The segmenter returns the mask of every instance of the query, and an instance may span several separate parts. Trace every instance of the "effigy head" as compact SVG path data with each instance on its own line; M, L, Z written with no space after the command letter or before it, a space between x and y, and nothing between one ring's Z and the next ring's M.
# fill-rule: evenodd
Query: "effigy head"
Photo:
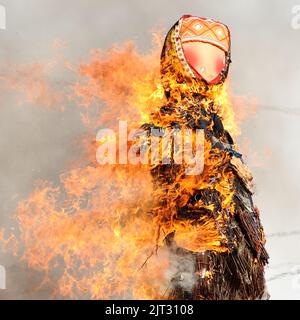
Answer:
M198 91L202 92L209 89L210 87L223 84L227 77L230 63L230 49L231 45L229 28L225 25L211 19L204 18L188 15L184 15L170 30L167 35L165 41L161 56L161 67L162 81L167 95L176 89L182 91L186 90L191 91Z

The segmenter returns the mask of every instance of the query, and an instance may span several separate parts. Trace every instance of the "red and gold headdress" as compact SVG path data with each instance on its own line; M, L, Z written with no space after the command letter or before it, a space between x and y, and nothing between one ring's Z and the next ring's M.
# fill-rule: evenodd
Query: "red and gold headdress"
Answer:
M218 47L223 50L227 53L230 47L230 35L228 27L221 23L210 19L191 16L183 16L179 22L179 35L181 39L182 43L193 41L198 41L212 44Z
M208 83L218 83L225 77L223 76L228 70L228 63L230 60L230 32L227 26L214 20L195 16L185 15L178 22L175 26L174 39L176 51L178 57L186 73L193 78L201 77L205 79L205 76L201 72L201 67L199 71L189 58L186 47L196 46L200 46L200 43L209 44L221 50L218 54L211 54L211 60L207 59L212 62L215 58L216 70L215 74L211 71L210 75L215 75L214 79L206 79ZM195 49L193 54L194 56L198 54ZM218 50L211 48L211 51L218 51ZM222 61L216 61L221 58L219 57L222 56ZM206 53L204 49L201 53ZM205 67L200 66L204 69Z

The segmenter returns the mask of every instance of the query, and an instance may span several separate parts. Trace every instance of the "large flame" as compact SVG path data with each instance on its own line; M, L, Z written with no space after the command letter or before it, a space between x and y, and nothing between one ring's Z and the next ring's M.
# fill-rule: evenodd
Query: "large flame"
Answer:
M81 64L78 70L78 81L72 85L72 99L80 108L81 117L87 133L80 147L85 147L84 157L77 161L76 165L60 176L60 184L56 186L46 181L39 184L26 200L20 202L15 215L19 231L8 238L18 244L18 255L33 269L45 272L45 281L57 281L56 295L71 298L95 298L105 299L116 298L157 299L164 297L169 285L172 260L171 254L166 250L160 248L157 225L161 221L153 218L153 211L157 195L154 190L148 167L141 165L110 165L100 166L95 159L97 144L95 140L95 132L102 127L117 128L117 120L129 120L130 126L135 127L149 121L151 113L164 103L164 92L160 81L159 64L159 56L162 44L160 35L154 35L154 44L150 53L145 55L138 53L132 41L121 46L115 46L106 52L98 50L93 51L89 62ZM177 242L194 250L198 249L199 237L207 243L207 248L215 249L223 239L219 239L211 225L207 224L208 234L194 232L192 225L181 225L176 223L163 225L164 235L177 230ZM230 100L227 85L215 97L223 108L220 114L227 130L236 135L240 132L236 119L237 113ZM28 87L15 78L5 83L27 95L28 100L32 102L38 81L34 78L27 79ZM191 176L181 187L180 191L183 204L194 187L199 185L199 179ZM224 206L231 210L231 192L226 185L226 181L230 184L231 176L226 176L225 182L217 186L218 190L223 196ZM49 99L49 89L43 81L40 99L47 98L47 107L56 103L63 93L53 94L53 99ZM210 163L210 175L219 176L222 172L214 172L215 162ZM201 188L208 187L210 182L207 175L201 181ZM168 202L171 211L173 197L169 195ZM215 242L211 243L211 238L216 238ZM215 161L221 160L216 156Z

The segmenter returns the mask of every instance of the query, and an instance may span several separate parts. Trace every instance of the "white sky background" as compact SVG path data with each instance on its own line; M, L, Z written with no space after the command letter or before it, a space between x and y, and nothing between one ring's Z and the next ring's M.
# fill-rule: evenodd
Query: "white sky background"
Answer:
M54 39L66 40L68 46L63 53L75 64L87 58L91 48L107 49L114 43L121 43L129 39L135 40L140 50L145 52L151 47L151 29L159 25L167 29L181 16L188 13L217 19L227 24L232 32L232 58L231 77L235 93L256 98L263 107L259 108L256 116L249 119L243 127L243 137L252 140L252 148L265 163L262 167L252 167L257 190L255 200L261 211L261 216L268 239L268 248L271 258L266 274L272 299L300 299L300 275L295 275L300 267L300 233L286 234L300 229L300 145L299 141L300 129L300 30L294 30L291 26L292 15L291 10L294 5L300 4L300 0L206 0L108 0L1 0L7 11L7 29L0 32L0 63L24 63L51 58L53 53L49 49ZM76 152L70 142L82 130L78 117L70 112L62 114L28 105L21 108L12 104L11 100L0 97L0 224L5 224L10 213L14 211L17 202L28 195L36 179L55 180L60 172L67 166L67 162ZM7 266L9 291L0 293L0 297L29 298L26 274L22 274L13 261L2 262L0 257L0 264ZM64 74L57 73L54 78L58 83L66 81ZM272 157L264 159L265 148L271 149Z

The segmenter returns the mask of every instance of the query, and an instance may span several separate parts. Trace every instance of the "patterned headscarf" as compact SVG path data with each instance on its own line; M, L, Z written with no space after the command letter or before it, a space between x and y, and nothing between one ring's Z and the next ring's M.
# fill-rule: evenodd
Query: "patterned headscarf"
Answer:
M203 79L199 79L199 76L188 63L184 53L183 45L189 42L199 42L211 44L224 51L225 55L224 67L219 76L216 84L220 84L224 82L227 76L230 62L230 49L231 45L229 28L225 25L211 19L204 18L188 15L184 15L170 30L166 38L162 54L162 74L168 73L169 78L171 73L176 74L177 79L182 83L182 77L187 78L191 78L197 81L203 81ZM177 71L181 68L181 72ZM165 79L167 83L169 79Z

